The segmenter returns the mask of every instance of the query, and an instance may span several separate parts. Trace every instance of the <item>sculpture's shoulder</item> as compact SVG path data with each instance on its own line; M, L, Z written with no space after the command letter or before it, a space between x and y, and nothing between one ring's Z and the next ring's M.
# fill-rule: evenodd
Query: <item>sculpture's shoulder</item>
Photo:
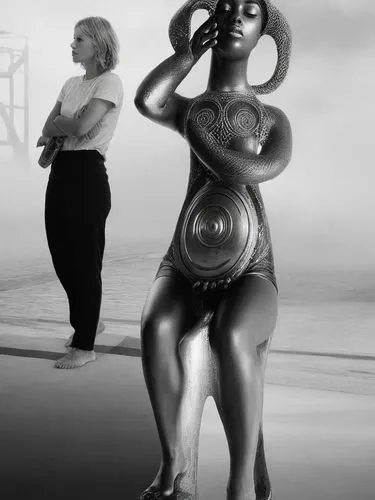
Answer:
M288 118L284 111L277 107L269 105L264 105L264 107L268 115L270 122L271 129L272 127L281 128L290 128L290 123Z
M267 143L268 150L273 150L273 154L275 154L282 160L283 168L288 164L291 158L293 143L293 136L291 126L288 118L282 110L273 106L266 106L271 120L271 128Z

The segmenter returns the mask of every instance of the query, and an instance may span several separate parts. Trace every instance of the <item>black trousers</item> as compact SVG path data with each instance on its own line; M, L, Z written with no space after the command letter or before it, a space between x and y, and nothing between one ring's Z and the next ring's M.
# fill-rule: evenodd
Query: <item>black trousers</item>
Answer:
M86 351L93 349L100 312L102 293L101 271L105 242L105 223L111 207L111 195L103 156L96 150L86 150L82 151L60 151L52 165L46 192L45 207L45 222L48 244L56 274L65 290L69 301L70 322L74 330L72 346Z

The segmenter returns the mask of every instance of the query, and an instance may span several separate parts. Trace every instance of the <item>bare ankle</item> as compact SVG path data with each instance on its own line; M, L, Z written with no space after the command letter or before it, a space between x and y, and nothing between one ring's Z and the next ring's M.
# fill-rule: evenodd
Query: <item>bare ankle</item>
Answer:
M163 465L169 467L177 466L177 467L182 465L183 467L186 463L186 459L182 450L174 450L173 452L166 454L163 455Z

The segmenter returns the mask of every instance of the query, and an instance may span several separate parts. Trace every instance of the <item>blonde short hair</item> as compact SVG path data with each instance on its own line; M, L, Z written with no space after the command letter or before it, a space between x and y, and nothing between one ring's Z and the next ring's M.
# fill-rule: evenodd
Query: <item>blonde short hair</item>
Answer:
M75 28L79 28L87 36L91 39L96 50L96 58L98 66L105 71L114 69L118 63L119 41L117 35L109 22L105 19L101 17L89 17L82 19L76 23Z

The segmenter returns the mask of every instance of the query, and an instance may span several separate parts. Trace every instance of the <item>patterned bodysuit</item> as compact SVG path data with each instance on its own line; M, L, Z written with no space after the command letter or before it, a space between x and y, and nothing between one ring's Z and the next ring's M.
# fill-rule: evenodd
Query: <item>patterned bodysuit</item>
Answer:
M265 143L271 128L271 118L267 110L251 91L246 94L234 92L219 93L213 92L206 92L191 101L185 120L185 133L189 126L198 127L208 134L212 142L229 149L234 149L233 141L253 139L253 150ZM258 219L258 232L255 248L242 275L256 275L268 280L277 288L275 275L270 233L263 203L258 184L248 184L246 189L255 208ZM180 215L180 219L183 217L194 196L207 182L220 180L219 176L208 169L192 151L190 172L187 193ZM162 261L156 276L175 276L187 280L178 268L175 255L178 236L176 229L172 242Z

